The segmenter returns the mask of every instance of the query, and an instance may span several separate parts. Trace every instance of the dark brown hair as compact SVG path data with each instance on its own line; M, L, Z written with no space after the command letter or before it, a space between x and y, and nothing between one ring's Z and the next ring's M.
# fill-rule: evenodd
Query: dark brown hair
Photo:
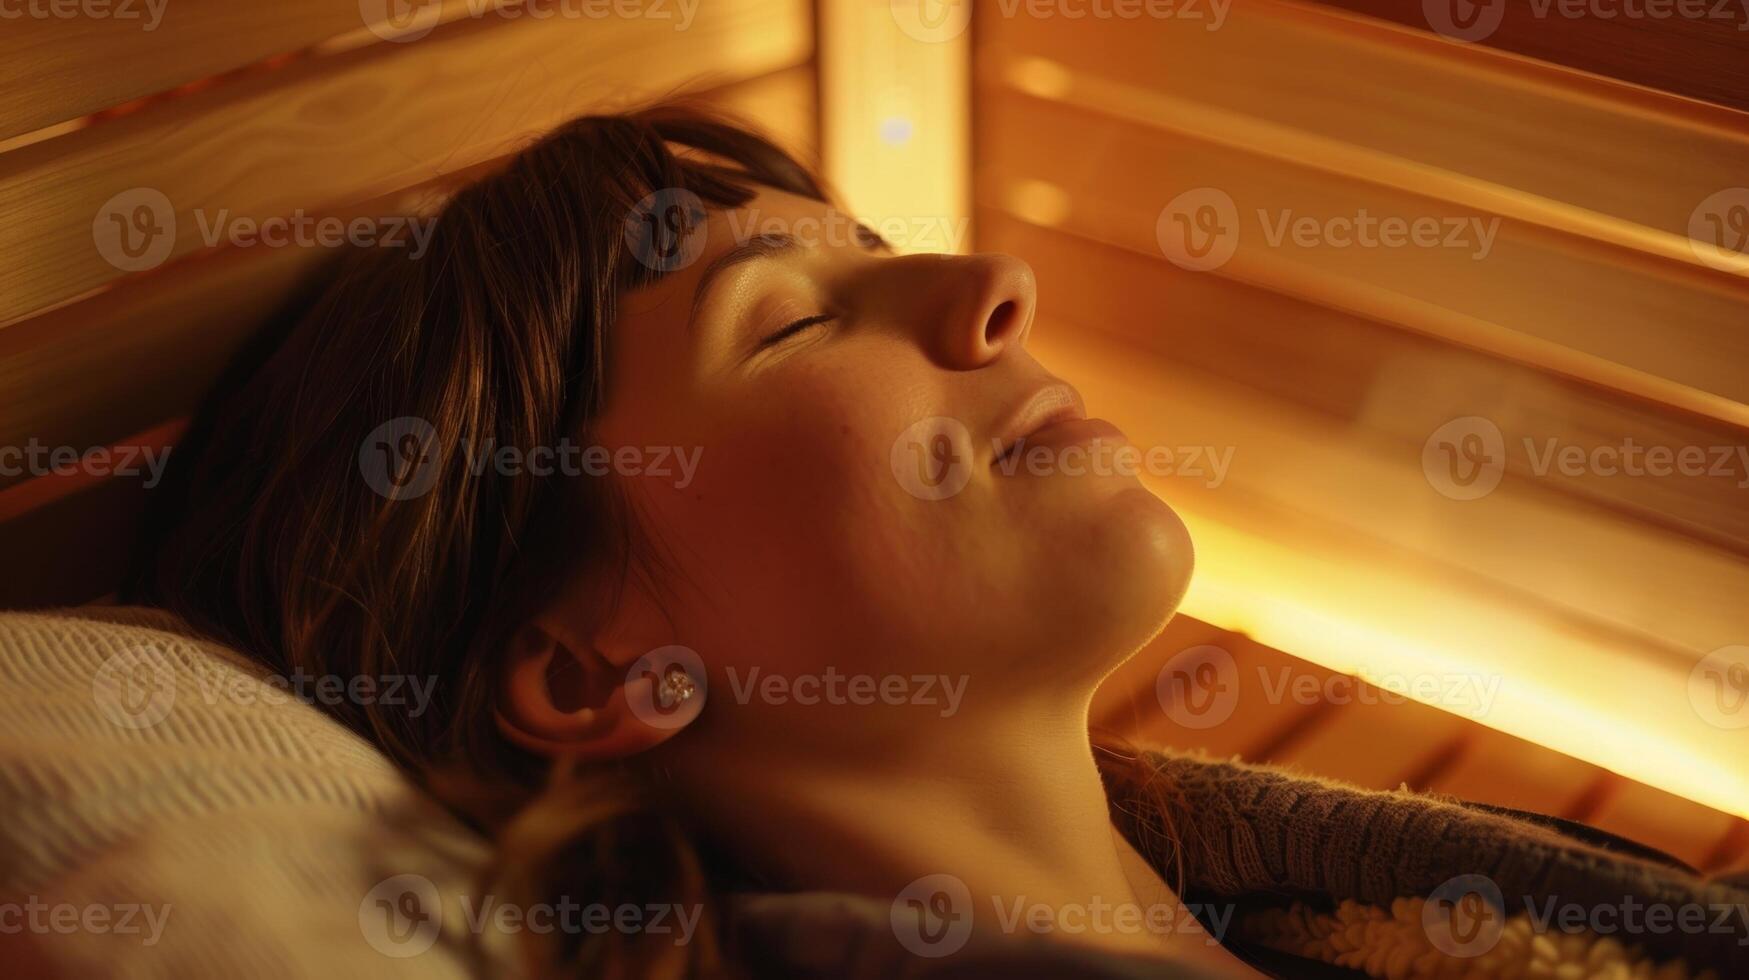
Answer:
M558 769L505 743L493 726L496 668L509 635L583 562L632 574L651 556L609 481L470 471L457 457L461 446L552 446L587 435L609 382L603 371L619 298L663 274L640 247L671 247L675 240L639 241L639 209L651 194L687 191L709 208L739 207L762 185L824 201L827 194L804 166L747 127L681 104L577 118L447 201L425 255L380 248L346 254L314 280L314 292L259 338L209 399L176 455L144 545L132 597L171 608L200 629L285 673L436 678L433 702L419 715L397 706L345 704L332 709L500 841L499 889L531 904L584 890L591 901L701 905L707 910L691 946L615 933L563 937L531 949L535 975L709 976L730 970L711 923L712 874L679 814L638 762ZM361 446L387 422L410 419L432 483L418 495L385 494L361 476ZM653 236L684 236L695 214L645 226Z

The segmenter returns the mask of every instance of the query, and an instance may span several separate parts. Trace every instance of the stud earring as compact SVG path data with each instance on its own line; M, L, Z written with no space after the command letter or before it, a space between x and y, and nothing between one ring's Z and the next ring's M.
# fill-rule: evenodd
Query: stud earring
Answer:
M658 704L664 709L670 709L690 699L696 694L697 685L681 665L674 664L664 674L657 690Z

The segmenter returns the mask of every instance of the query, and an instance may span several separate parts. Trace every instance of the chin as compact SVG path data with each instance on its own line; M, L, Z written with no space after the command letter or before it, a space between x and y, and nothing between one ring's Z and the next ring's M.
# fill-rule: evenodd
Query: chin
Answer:
M1057 546L1061 560L1052 563L1038 609L1050 610L1050 638L1062 651L1082 654L1074 659L1096 682L1155 637L1176 611L1189 585L1194 563L1193 545L1184 523L1168 505L1136 481L1102 496L1094 510L1065 525Z
M1148 489L1139 484L1116 495L1111 503L1114 512L1098 537L1111 571L1104 582L1112 598L1114 625L1125 632L1116 639L1124 659L1155 636L1177 610L1189 586L1194 566L1194 548L1188 530L1176 512Z

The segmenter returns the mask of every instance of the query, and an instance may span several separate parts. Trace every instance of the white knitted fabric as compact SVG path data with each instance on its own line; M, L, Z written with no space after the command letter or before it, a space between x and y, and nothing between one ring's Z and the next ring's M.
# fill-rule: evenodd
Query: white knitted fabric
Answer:
M179 978L234 977L459 977L475 973L468 925L456 897L465 896L489 849L364 740L265 679L266 672L232 651L192 638L169 613L139 608L87 607L43 613L0 613L0 972L18 976Z

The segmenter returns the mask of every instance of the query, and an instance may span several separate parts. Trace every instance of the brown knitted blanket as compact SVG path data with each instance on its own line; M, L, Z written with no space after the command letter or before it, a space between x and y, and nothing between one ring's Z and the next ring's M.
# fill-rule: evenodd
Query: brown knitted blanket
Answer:
M1527 913L1557 931L1564 921L1607 934L1658 957L1679 958L1696 968L1713 967L1726 977L1749 976L1749 889L1705 877L1665 855L1577 824L1425 794L1372 791L1268 767L1151 750L1143 755L1168 787L1169 813L1162 814L1138 785L1110 785L1115 822L1138 849L1152 857L1170 882L1181 872L1186 895L1250 900L1297 899L1329 906L1346 899L1389 908L1395 898L1435 898L1457 876L1484 876L1498 888L1506 916Z

